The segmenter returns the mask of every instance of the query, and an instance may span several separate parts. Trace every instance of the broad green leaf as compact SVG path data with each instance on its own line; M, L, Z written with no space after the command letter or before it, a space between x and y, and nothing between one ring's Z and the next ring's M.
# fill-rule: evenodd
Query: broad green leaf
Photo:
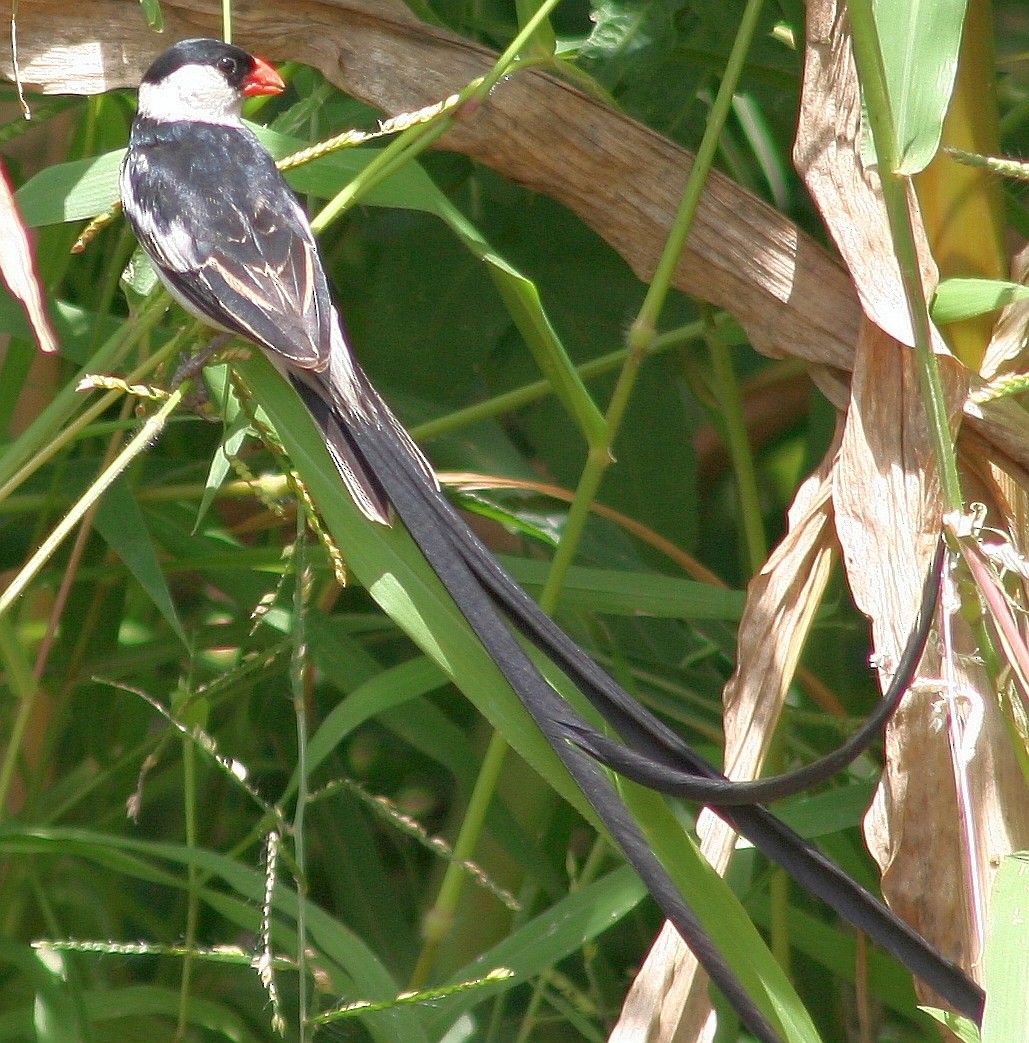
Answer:
M742 615L745 593L712 586L708 584L654 573L644 573L574 566L570 569L561 589L560 606L616 615L638 615L695 620L710 619L738 621ZM532 559L504 556L503 563L521 584L532 590L542 587L547 575L548 563Z
M26 224L31 227L90 219L108 210L118 199L118 176L124 149L102 155L46 167L22 186L15 194Z
M682 894L686 897L701 923L729 964L750 997L772 1024L779 1027L787 1043L822 1043L811 1018L781 966L767 947L747 913L726 882L713 869L687 834L665 800L657 794L622 779L619 787L626 804Z
M167 582L141 511L124 480L119 479L111 487L101 501L95 520L97 530L108 544L117 554L186 647L189 646L168 587Z
M440 1038L459 1017L484 999L518 983L538 976L618 922L647 896L646 889L630 868L622 866L594 882L571 893L451 976L451 983L480 977L497 968L505 968L514 972L514 978L472 993L458 994L441 1000L428 1022L433 1038Z
M802 794L777 803L774 809L776 816L804 838L811 839L830 834L858 825L862 822L871 803L876 786L871 782L852 782L813 794ZM749 846L749 842L742 838L737 845L741 847Z
M520 60L532 59L537 60L551 58L555 53L557 46L556 34L548 18L534 32L528 44L519 56ZM520 26L524 26L539 9L539 0L516 0L516 9Z
M1024 1040L1029 1029L1029 852L1020 852L1005 857L997 873L990 902L989 921L984 960L984 984L986 999L982 1027L982 1043L1007 1043L1014 1040Z
M934 322L943 325L995 311L1017 301L1029 299L1029 287L1014 282L975 278L948 278L939 283L931 305L931 314Z
M980 1043L981 1037L978 1026L969 1019L953 1013L953 1012L930 1007L919 1007L926 1013L952 1032L961 1043Z
M141 10L149 28L155 32L160 33L164 31L164 23L163 14L160 4L160 0L140 0Z
M955 79L967 0L875 0L873 8L896 132L900 167L896 173L912 175L922 170L936 154Z

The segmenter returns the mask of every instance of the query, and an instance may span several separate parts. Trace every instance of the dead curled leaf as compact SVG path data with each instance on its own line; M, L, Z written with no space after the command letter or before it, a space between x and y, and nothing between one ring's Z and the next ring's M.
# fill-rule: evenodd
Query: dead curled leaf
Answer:
M844 4L818 1L807 4L807 15L804 84L793 157L854 282L865 314L871 321L903 343L912 345L914 338L887 214L882 202L879 170L865 160L861 144L861 99ZM916 222L916 236L923 285L928 299L934 291L939 276L921 224Z
M747 780L759 775L809 628L822 596L836 552L832 523L831 476L838 449L838 438L819 467L800 487L789 514L789 532L748 587L747 603L739 629L736 669L725 691L725 761L728 776ZM674 928L666 922L627 995L619 1020L609 1039L611 1043L633 1043L644 1038L655 1043L697 1039L712 1014L706 977ZM726 871L736 840L735 832L707 809L698 818L697 829L704 855L720 874Z
M830 0L809 5L810 20L804 100L796 156L826 223L848 260L868 316L857 343L842 445L832 479L836 527L854 600L870 618L884 687L900 654L917 610L921 587L942 523L937 471L914 356L897 341L909 342L911 330L877 180L861 167L857 114L859 98L843 7ZM982 708L983 718L975 757L960 769L953 763L946 730L938 728L938 690L911 692L887 729L884 774L865 823L866 840L882 871L882 891L894 909L935 945L975 977L981 944L979 896L988 894L999 856L1023 845L1029 836L1029 817L1016 809L1024 805L1024 789L988 677L960 657L975 648L966 630L963 643L951 648L948 658L965 693ZM958 428L971 374L946 354L938 358L952 427ZM920 250L923 284L930 293L936 276L913 193L908 203ZM966 772L976 800L959 804L954 793ZM929 653L921 669L937 675L939 656ZM830 141L828 158L810 145ZM833 126L834 112L849 115Z
M21 301L41 351L54 354L58 349L58 343L47 313L37 275L31 244L17 209L13 193L4 168L0 161L0 274L13 295Z

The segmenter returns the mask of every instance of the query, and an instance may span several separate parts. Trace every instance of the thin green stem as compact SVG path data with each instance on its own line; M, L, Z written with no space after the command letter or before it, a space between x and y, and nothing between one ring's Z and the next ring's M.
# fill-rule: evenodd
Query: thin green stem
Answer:
M597 493L611 459L609 450L604 446L590 451L565 523L564 528L549 569L539 600L540 607L549 615L556 609L561 590L578 549L582 534L589 519Z
M23 742L39 696L39 684L34 676L23 646L11 620L0 615L0 660L3 664L8 686L17 699L17 711L8 736L0 765L0 821L5 820L17 765L21 761Z
M671 280L688 236L705 183L713 162L722 130L730 112L732 100L757 26L763 0L749 0L728 60L724 76L714 103L701 144L686 184L680 206L649 289L629 335L629 349L606 413L607 437L605 446L591 448L544 593L547 598L554 600L573 558L595 494L613 457L613 447L631 397L640 366L654 343L657 321L671 285Z
M78 390L79 381L89 375L108 371L144 336L157 324L167 307L167 295L162 292L155 296L133 322L124 323L107 341L90 360L89 366L82 369L74 380L69 381L17 440L5 450L0 465L0 502L71 439L71 432L79 430L104 412L122 394L116 391L104 396L80 416L74 425L62 431L61 426L75 409L81 394ZM143 374L150 372L175 350L170 347L149 359L130 376L130 381L140 380ZM176 337L173 344L181 343Z
M448 106L444 113L429 123L417 125L404 132L380 153L324 207L311 223L315 233L320 232L354 204L363 195L390 176L396 169L412 160L437 140L453 126L463 106L483 102L492 90L517 62L519 54L531 41L537 29L542 26L561 0L544 0L533 16L525 24L486 75L471 82L457 95L456 102Z
M509 745L499 731L493 731L453 848L453 859L449 865L432 908L423 920L424 943L408 985L410 990L417 991L427 983L440 945L450 932L467 876L461 864L473 859L489 808L497 788Z
M196 936L199 910L200 875L196 865L192 860L187 863L186 921L183 939L184 956L180 975L177 1020L175 1036L176 1041L184 1040L188 1032L193 962L192 954L197 942ZM185 831L185 845L191 850L196 850L198 843L196 811L197 807L196 774L197 769L195 742L190 738L183 738L183 800Z
M848 0L855 58L878 163L884 201L888 216L913 331L921 386L940 477L944 512L960 511L963 503L954 445L939 367L932 345L932 335L909 205L910 178L894 173L900 168L898 140L889 98L871 0Z
M308 781L308 721L306 711L306 685L307 667L306 616L309 581L306 553L306 523L304 511L298 510L296 516L296 539L294 552L295 572L290 680L297 734L297 791L292 831L294 856L297 873L297 948L299 1023L298 1043L305 1043L309 1016L306 919L307 881L305 818L309 798Z
M748 0L703 136L691 169L679 208L643 304L630 332L630 347L646 348L654 333L692 224L709 173L712 167L724 126L731 110L733 98L755 35L764 0Z
M146 450L159 435L172 412L177 408L185 394L186 385L174 391L156 413L150 418L116 458L98 477L31 557L0 596L0 618L9 610L65 539L82 519L95 501L99 499L137 456Z
M418 441L425 441L519 409L548 397L554 393L553 385L547 379L542 379L410 428L411 434ZM652 357L665 351L704 338L704 322L698 321L654 338L646 352L646 357ZM577 373L584 381L616 370L624 365L629 355L629 349L623 348L598 357L575 367Z
M767 558L767 541L761 511L754 461L744 417L739 385L732 363L731 349L719 335L712 322L706 322L706 338L714 376L714 391L735 479L749 575L756 575ZM705 319L709 314L709 309L704 308Z

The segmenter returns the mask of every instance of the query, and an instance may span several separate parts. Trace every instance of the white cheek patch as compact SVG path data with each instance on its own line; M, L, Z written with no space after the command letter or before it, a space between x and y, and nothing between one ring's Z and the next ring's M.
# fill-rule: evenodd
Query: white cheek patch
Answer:
M240 122L240 113L243 96L230 85L216 67L187 63L156 84L141 83L138 95L138 112L155 120L168 121L201 120L208 123L237 126Z

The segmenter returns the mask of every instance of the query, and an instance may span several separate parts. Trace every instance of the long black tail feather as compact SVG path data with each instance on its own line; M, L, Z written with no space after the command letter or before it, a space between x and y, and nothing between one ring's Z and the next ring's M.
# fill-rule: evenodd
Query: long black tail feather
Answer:
M368 463L375 469L394 506L413 538L481 641L591 805L662 910L688 942L699 962L757 1039L774 1043L780 1038L743 987L655 855L624 804L594 760L569 740L571 734L587 727L585 721L559 697L532 662L512 632L497 615L496 608L462 557L455 555L447 535L426 512L421 496L422 478L412 480L405 467L398 468L393 446L381 430L366 428L353 431L355 441Z
M342 439L371 473L468 622L664 912L758 1039L778 1038L743 989L650 848L619 797L598 766L598 761L648 786L711 806L725 821L842 917L861 929L963 1015L980 1020L984 1001L981 989L902 920L759 803L797 792L835 774L870 743L903 693L905 676L917 666L929 627L936 583L929 577L918 623L891 686L874 716L842 749L797 774L752 782L732 782L622 688L559 628L504 570L433 483L397 433L398 423L369 384L382 423L348 417L338 404L333 412L311 410L329 438ZM598 732L560 698L533 663L513 633L512 627L560 668L625 743Z

